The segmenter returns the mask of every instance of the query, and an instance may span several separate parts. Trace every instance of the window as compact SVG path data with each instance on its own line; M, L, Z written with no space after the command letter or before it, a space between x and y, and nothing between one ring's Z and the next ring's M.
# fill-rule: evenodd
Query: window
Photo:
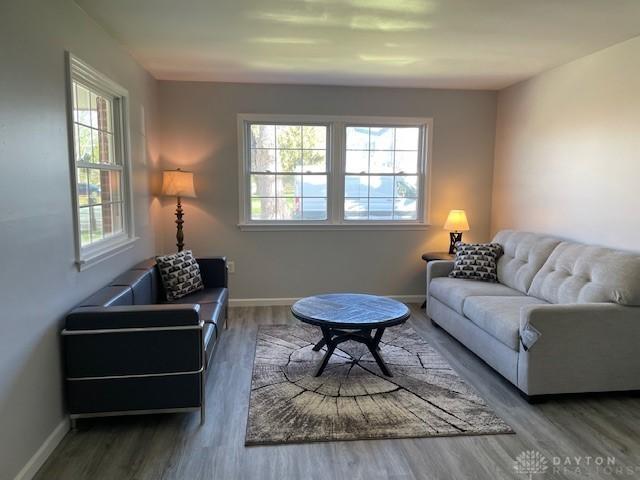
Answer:
M249 229L290 228L424 228L427 224L428 151L432 120L406 118L244 115L238 117L240 160L240 227Z
M129 164L127 155L126 114L127 91L73 56L69 55L70 79L69 91L70 123L72 142L72 182L74 190L74 200L76 233L76 263L81 268L112 255L133 241L132 235L129 187Z
M327 219L327 127L323 125L280 125L255 123L250 125L250 220L269 221L277 220L286 221L322 221Z
M346 131L346 153L344 213L344 220L417 220L419 196L418 172L419 168L419 149L420 129L416 127L389 127L347 126Z

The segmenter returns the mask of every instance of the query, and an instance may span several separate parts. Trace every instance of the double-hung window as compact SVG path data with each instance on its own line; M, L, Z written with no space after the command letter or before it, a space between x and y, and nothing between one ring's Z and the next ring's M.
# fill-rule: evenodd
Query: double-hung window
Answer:
M328 129L326 125L301 124L287 125L251 123L247 132L249 152L248 179L250 184L249 215L252 221L277 221L282 222L327 221L327 182L328 176L327 153L327 137Z
M403 127L384 127L360 125L346 126L346 157L344 183L344 220L379 221L417 221L421 196L421 192L418 172L422 171L420 161L420 127L415 126Z
M126 114L127 91L75 57L69 55L70 137L72 141L71 171L74 194L76 253L76 263L80 269L114 254L131 244L133 240L129 181L130 177L127 145Z
M372 117L281 116L243 114L238 116L240 162L240 227L249 229L292 228L420 228L428 224L428 160L432 123L430 119Z

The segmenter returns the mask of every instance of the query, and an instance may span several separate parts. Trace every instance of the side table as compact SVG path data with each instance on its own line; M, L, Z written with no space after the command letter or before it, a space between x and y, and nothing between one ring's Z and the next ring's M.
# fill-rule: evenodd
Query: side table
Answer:
M427 265L429 261L441 260L455 260L455 254L450 254L447 252L428 252L423 254L421 258ZM421 307L422 308L426 308L426 298Z

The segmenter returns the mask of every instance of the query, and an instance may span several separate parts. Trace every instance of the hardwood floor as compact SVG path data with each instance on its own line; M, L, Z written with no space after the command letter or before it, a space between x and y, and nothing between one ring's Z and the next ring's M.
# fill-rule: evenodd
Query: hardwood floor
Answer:
M258 325L294 323L287 307L230 308L229 329L224 332L207 384L207 422L200 428L198 414L158 415L85 420L78 423L78 430L70 432L47 461L37 476L37 480L90 480L265 479L481 479L530 478L514 471L514 460L524 450L537 450L548 459L547 472L532 478L640 478L640 397L629 395L617 395L558 399L530 406L510 384L443 331L432 326L417 305L412 305L412 326L447 358L455 370L485 398L494 411L515 429L516 435L477 436L343 442L251 447L243 446L255 341ZM557 471L552 463L552 457L578 457L583 459ZM595 457L616 457L611 471L595 465Z

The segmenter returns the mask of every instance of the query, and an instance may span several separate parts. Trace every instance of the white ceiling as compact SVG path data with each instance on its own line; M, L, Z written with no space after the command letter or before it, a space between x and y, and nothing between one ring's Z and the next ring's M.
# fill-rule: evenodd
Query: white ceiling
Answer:
M453 88L499 89L548 69L640 34L640 0L215 0L75 0L83 9L131 51L134 57L158 79L185 80Z

